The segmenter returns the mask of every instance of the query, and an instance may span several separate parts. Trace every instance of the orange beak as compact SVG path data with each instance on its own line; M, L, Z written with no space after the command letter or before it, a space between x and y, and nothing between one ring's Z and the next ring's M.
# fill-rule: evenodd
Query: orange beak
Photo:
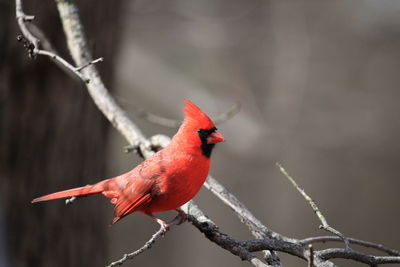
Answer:
M221 134L217 131L213 132L207 139L207 144L215 144L221 142L225 141L224 140L224 138L222 134Z

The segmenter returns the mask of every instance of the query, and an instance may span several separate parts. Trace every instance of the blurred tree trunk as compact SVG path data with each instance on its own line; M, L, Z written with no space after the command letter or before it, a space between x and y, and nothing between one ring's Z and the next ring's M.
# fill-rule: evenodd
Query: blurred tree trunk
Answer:
M79 205L65 206L64 201L56 201L43 204L29 204L32 198L58 190L84 185L104 178L108 124L92 102L82 83L71 78L46 58L39 57L35 60L28 59L26 51L15 39L19 31L16 24L13 1L0 2L0 178L0 266L99 266L105 263L107 247L106 233L108 221L100 222L103 218L103 209L91 207L91 200L80 200ZM110 85L113 77L112 68L118 42L122 2L86 0L79 4L82 18L95 56L104 56L107 62L99 67L106 84ZM42 29L59 53L71 61L66 50L65 38L55 4L51 2L44 4L39 1L25 1L24 6L25 13L36 16L35 24Z

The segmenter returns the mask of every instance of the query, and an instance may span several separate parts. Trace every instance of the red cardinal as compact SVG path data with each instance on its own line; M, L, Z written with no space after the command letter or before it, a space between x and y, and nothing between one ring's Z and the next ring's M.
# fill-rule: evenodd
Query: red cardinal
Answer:
M138 211L149 216L158 222L164 230L168 230L168 224L162 220L155 217L152 213L173 210L178 211L178 216L184 216L182 222L186 218L184 213L178 208L194 197L200 189L209 173L211 153L216 143L222 142L224 138L217 130L211 119L195 105L188 100L184 100L185 104L184 110L185 120L168 146L140 164L130 171L117 177L101 181L96 184L58 192L34 199L31 203L55 199L90 195L95 194L102 194L111 199L111 203L115 205L113 224L132 212Z

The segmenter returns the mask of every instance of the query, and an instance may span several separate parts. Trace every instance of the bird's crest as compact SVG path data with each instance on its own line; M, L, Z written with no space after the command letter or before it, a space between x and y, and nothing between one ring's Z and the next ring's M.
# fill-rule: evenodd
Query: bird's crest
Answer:
M215 127L215 126L212 120L198 107L188 100L185 99L184 102L185 103L184 110L185 118L185 122L190 123L196 123L196 127L199 129L211 129Z

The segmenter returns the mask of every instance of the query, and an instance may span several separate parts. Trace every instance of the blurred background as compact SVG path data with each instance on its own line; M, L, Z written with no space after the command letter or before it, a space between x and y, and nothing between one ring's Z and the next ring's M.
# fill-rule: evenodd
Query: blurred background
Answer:
M138 109L180 121L183 97L191 100L213 117L222 113L238 102L242 108L237 115L217 127L227 140L218 146L213 154L212 174L244 203L267 227L286 236L300 238L327 234L318 229L319 222L307 203L279 171L274 163L280 162L316 202L331 225L348 236L384 244L400 250L399 174L400 96L400 2L396 0L308 1L171 0L101 1L89 0L78 3L94 57L104 56L105 60L99 67L105 82L119 102L147 136L160 133L172 136L176 130L153 124L140 118ZM141 246L158 229L158 225L144 215L132 214L111 228L113 208L102 196L81 199L68 207L62 200L31 205L30 200L37 196L60 190L92 183L128 171L141 160L137 155L122 153L126 142L108 123L94 105L82 84L68 76L46 58L28 59L26 52L16 40L19 31L16 25L13 1L2 0L0 7L0 266L102 266ZM194 227L187 223L173 229L150 250L123 266L251 266L206 240ZM36 15L35 21L62 56L69 58L55 3L35 0L25 2L25 13ZM252 239L251 235L231 211L204 188L195 199L204 212L219 225L221 230L238 239ZM281 253L283 266L307 266L304 261ZM350 261L336 260L340 266L364 266ZM165 213L162 218L170 218L175 214Z

